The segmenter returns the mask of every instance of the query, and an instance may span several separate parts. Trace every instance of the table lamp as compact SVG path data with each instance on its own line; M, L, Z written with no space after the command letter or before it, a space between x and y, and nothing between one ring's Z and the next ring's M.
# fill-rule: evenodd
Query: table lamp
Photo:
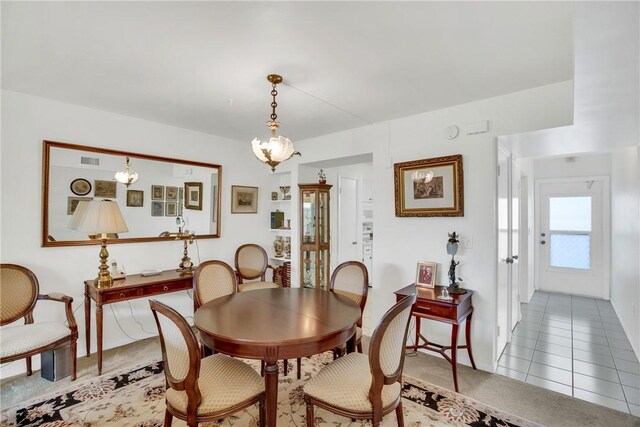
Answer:
M108 233L113 233L128 232L128 229L117 203L117 202L106 199L99 201L84 201L79 203L69 224L69 228L90 234L94 233L101 235L100 265L98 275L95 280L96 287L101 288L109 287L113 284L113 279L109 273L107 262L108 254L106 242Z

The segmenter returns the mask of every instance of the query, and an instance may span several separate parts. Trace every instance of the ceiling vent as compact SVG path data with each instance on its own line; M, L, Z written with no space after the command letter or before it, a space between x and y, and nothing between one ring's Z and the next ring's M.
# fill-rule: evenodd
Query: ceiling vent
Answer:
M100 164L100 159L98 158L86 157L82 156L81 159L81 164L88 165L99 166Z

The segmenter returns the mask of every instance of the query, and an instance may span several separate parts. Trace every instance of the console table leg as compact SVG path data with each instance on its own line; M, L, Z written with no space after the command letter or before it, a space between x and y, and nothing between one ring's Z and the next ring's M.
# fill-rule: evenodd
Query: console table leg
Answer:
M91 303L90 298L87 287L85 284L85 297L84 301L85 321L85 328L86 350L86 356L89 357L90 355L90 315Z
M266 427L275 427L277 420L277 403L278 381L278 369L277 360L275 361L266 362L264 371L266 398Z
M98 374L101 375L102 373L102 356L103 334L103 309L101 303L96 303L96 316L97 338L97 346L98 368Z
M466 320L465 333L467 350L470 360L473 369L476 369L476 367L472 353L471 338L471 321L473 312L471 312L468 316Z
M415 320L415 343L416 347L419 346L419 342L421 329L421 318L418 316L414 316Z
M455 391L458 392L457 366L457 342L458 328L458 324L452 324L451 345L451 362L453 374L454 384Z

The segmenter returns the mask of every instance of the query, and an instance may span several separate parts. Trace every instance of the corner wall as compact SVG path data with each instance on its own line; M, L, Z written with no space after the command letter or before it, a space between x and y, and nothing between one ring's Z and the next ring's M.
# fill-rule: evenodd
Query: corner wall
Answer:
M251 242L270 247L272 243L269 231L269 193L277 186L267 167L254 158L249 144L192 131L9 91L2 91L1 192L2 213L0 262L21 264L34 271L39 280L41 293L61 292L74 297L73 307L79 330L78 357L85 354L83 295L83 281L96 276L99 259L97 246L63 247L40 247L42 166L42 139L130 151L169 157L222 164L221 223L221 238L200 240L189 247L190 256L196 264L201 260L221 259L233 265L234 250L241 244ZM104 349L112 348L139 339L155 335L156 329L146 298L104 306ZM149 269L176 269L182 255L182 242L154 242L109 245L110 257L125 265L128 273L133 274ZM230 215L230 201L231 184L238 185L260 186L258 215ZM177 308L185 317L193 316L193 302L185 291L157 298ZM64 310L41 300L35 311L35 321L64 320ZM24 372L24 362L18 361L2 367L0 376L5 377ZM96 352L94 317L91 349ZM34 357L34 369L39 369L40 357ZM103 366L106 372L117 367L107 365Z

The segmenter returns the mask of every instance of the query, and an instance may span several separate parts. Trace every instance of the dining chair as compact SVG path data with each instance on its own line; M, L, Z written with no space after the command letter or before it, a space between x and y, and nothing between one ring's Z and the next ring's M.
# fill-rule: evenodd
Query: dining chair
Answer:
M355 352L339 358L320 369L316 376L309 380L303 388L306 405L306 427L314 427L314 405L334 413L354 419L371 419L374 427L379 426L383 416L395 410L398 426L404 426L403 412L401 398L404 351L410 319L411 309L416 300L416 295L414 294L401 300L386 312L372 336L367 355Z
M264 405L265 401L264 382L258 373L246 363L222 354L215 354L201 359L196 337L186 320L175 310L155 300L149 300L150 306L154 316L159 333L167 388L165 393L166 407L164 423L165 427L171 426L174 416L186 422L189 427L197 426L200 422L220 420L254 404L259 403L259 425L264 426Z
M369 281L367 268L362 262L356 261L346 261L337 266L333 272L330 279L329 290L335 293L346 297L352 300L359 305L361 314L358 320L356 330L356 347L358 352L362 353L362 316L366 303L368 292L368 285ZM297 358L297 378L301 379L301 358ZM334 349L334 358L343 352L343 348Z
M194 310L196 310L205 303L214 299L237 292L237 282L236 275L232 267L220 260L210 260L201 263L196 269L193 275L194 303Z
M70 345L72 377L72 381L76 379L76 364L78 331L72 308L73 298L59 293L39 294L39 283L34 273L25 267L13 264L0 264L0 326L3 326L0 333L0 363L5 363L25 358L26 362L27 376L32 375L32 356L38 354L55 349L67 343ZM66 325L61 322L42 322L34 323L33 311L38 300L47 300L65 303ZM24 317L24 325L4 326Z
M280 287L282 280L279 276L281 272L279 267L273 266L268 263L268 257L266 251L260 246L256 244L243 244L235 251L235 265L239 292L249 291L257 289L274 288ZM268 269L273 270L272 282L266 281L266 273ZM246 279L250 281L245 283Z

